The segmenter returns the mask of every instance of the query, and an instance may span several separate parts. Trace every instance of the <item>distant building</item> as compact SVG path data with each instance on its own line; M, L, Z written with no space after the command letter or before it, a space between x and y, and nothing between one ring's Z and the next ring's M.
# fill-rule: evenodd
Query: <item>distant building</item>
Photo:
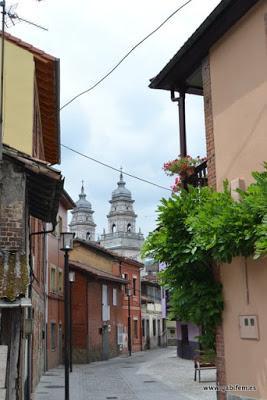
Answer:
M163 308L165 292L160 286L158 282L159 263L152 258L147 257L144 261L144 268L141 273L141 287L142 321L142 337L143 349L149 349L161 346L167 346L167 338L165 308L164 306Z
M95 241L95 232L96 224L94 223L93 216L94 211L92 209L91 203L86 200L86 195L84 191L84 187L82 183L81 192L79 195L79 199L76 203L76 207L73 209L71 222L69 225L71 232L75 233L75 238L81 239L87 241Z
M93 242L76 239L74 243L74 248L70 253L70 269L75 272L75 280L71 287L72 301L72 315L73 361L79 363L86 363L94 361L107 359L128 351L128 315L130 318L132 351L141 351L141 318L140 295L140 269L143 265L134 260L119 256ZM131 289L130 304L130 313L128 309L128 298L126 294L126 287Z
M124 186L126 185L123 179L123 175L121 171L119 183L117 183L118 187L112 192L112 197L110 201L111 206L109 214L107 215L108 223L108 233L103 232L100 243L104 247L113 251L122 256L136 259L140 259L140 250L144 240L143 234L141 233L140 228L138 234L136 231L136 220L137 216L134 211L133 206L134 200L132 199L131 192Z

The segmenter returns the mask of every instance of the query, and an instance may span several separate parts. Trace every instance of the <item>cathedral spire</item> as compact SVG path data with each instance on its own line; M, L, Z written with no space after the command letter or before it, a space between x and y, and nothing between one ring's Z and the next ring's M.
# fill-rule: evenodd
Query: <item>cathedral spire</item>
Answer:
M86 195L84 191L84 181L82 180L81 194L80 192L79 197L81 199L85 199L86 197Z
M123 169L121 166L120 171L120 179L118 183L117 183L119 187L124 187L126 183L124 182L123 177Z
M144 239L141 232L136 233L136 220L137 216L134 211L133 206L134 201L132 198L131 192L127 189L126 184L123 178L123 172L121 167L120 172L119 180L117 183L117 188L113 190L110 202L111 206L109 214L107 215L108 223L108 233L103 233L101 237L101 243L104 247L112 249L121 255L132 257L136 257L139 255L140 249Z
M72 211L72 219L70 225L70 231L75 233L75 237L87 241L91 240L95 241L95 230L96 224L94 223L93 216L94 211L92 209L91 203L86 200L86 194L84 188L84 181L82 181L81 192L79 195L79 199L76 203L76 207Z

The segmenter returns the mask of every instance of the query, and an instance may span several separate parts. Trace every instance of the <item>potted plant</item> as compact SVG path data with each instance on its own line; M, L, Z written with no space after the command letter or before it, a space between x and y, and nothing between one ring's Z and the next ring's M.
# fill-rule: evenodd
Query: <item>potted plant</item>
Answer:
M200 158L198 155L196 158L192 158L192 157L188 155L189 156L181 157L179 156L178 158L172 161L170 161L164 164L163 168L166 173L171 176L175 174L179 175L181 179L185 179L190 176L194 174L195 170L196 165L197 166L206 160L206 158Z

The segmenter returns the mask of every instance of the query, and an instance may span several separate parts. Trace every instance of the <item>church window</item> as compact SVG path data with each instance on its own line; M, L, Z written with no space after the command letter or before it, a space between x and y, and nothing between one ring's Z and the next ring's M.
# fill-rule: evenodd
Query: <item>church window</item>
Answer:
M116 231L116 224L113 224L112 227L112 233L115 233Z
M86 236L86 240L90 240L91 236L91 233L89 232L87 232Z
M131 232L132 227L130 223L127 225L127 232Z

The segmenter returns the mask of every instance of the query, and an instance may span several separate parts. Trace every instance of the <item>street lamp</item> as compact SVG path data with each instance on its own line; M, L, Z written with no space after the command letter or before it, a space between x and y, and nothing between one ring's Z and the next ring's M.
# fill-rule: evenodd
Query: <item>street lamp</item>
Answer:
M72 372L72 288L73 284L75 281L75 272L73 271L69 271L69 275L70 289L70 372Z
M128 352L129 356L131 356L132 350L131 330L131 318L130 303L131 289L127 287L126 292L128 299Z
M69 232L62 232L60 239L60 249L65 252L64 257L64 321L65 319L64 326L64 353L65 375L65 400L69 400L69 366L70 334L69 329L70 331L70 304L69 299L70 295L69 290L69 251L73 249L73 244L74 234Z

